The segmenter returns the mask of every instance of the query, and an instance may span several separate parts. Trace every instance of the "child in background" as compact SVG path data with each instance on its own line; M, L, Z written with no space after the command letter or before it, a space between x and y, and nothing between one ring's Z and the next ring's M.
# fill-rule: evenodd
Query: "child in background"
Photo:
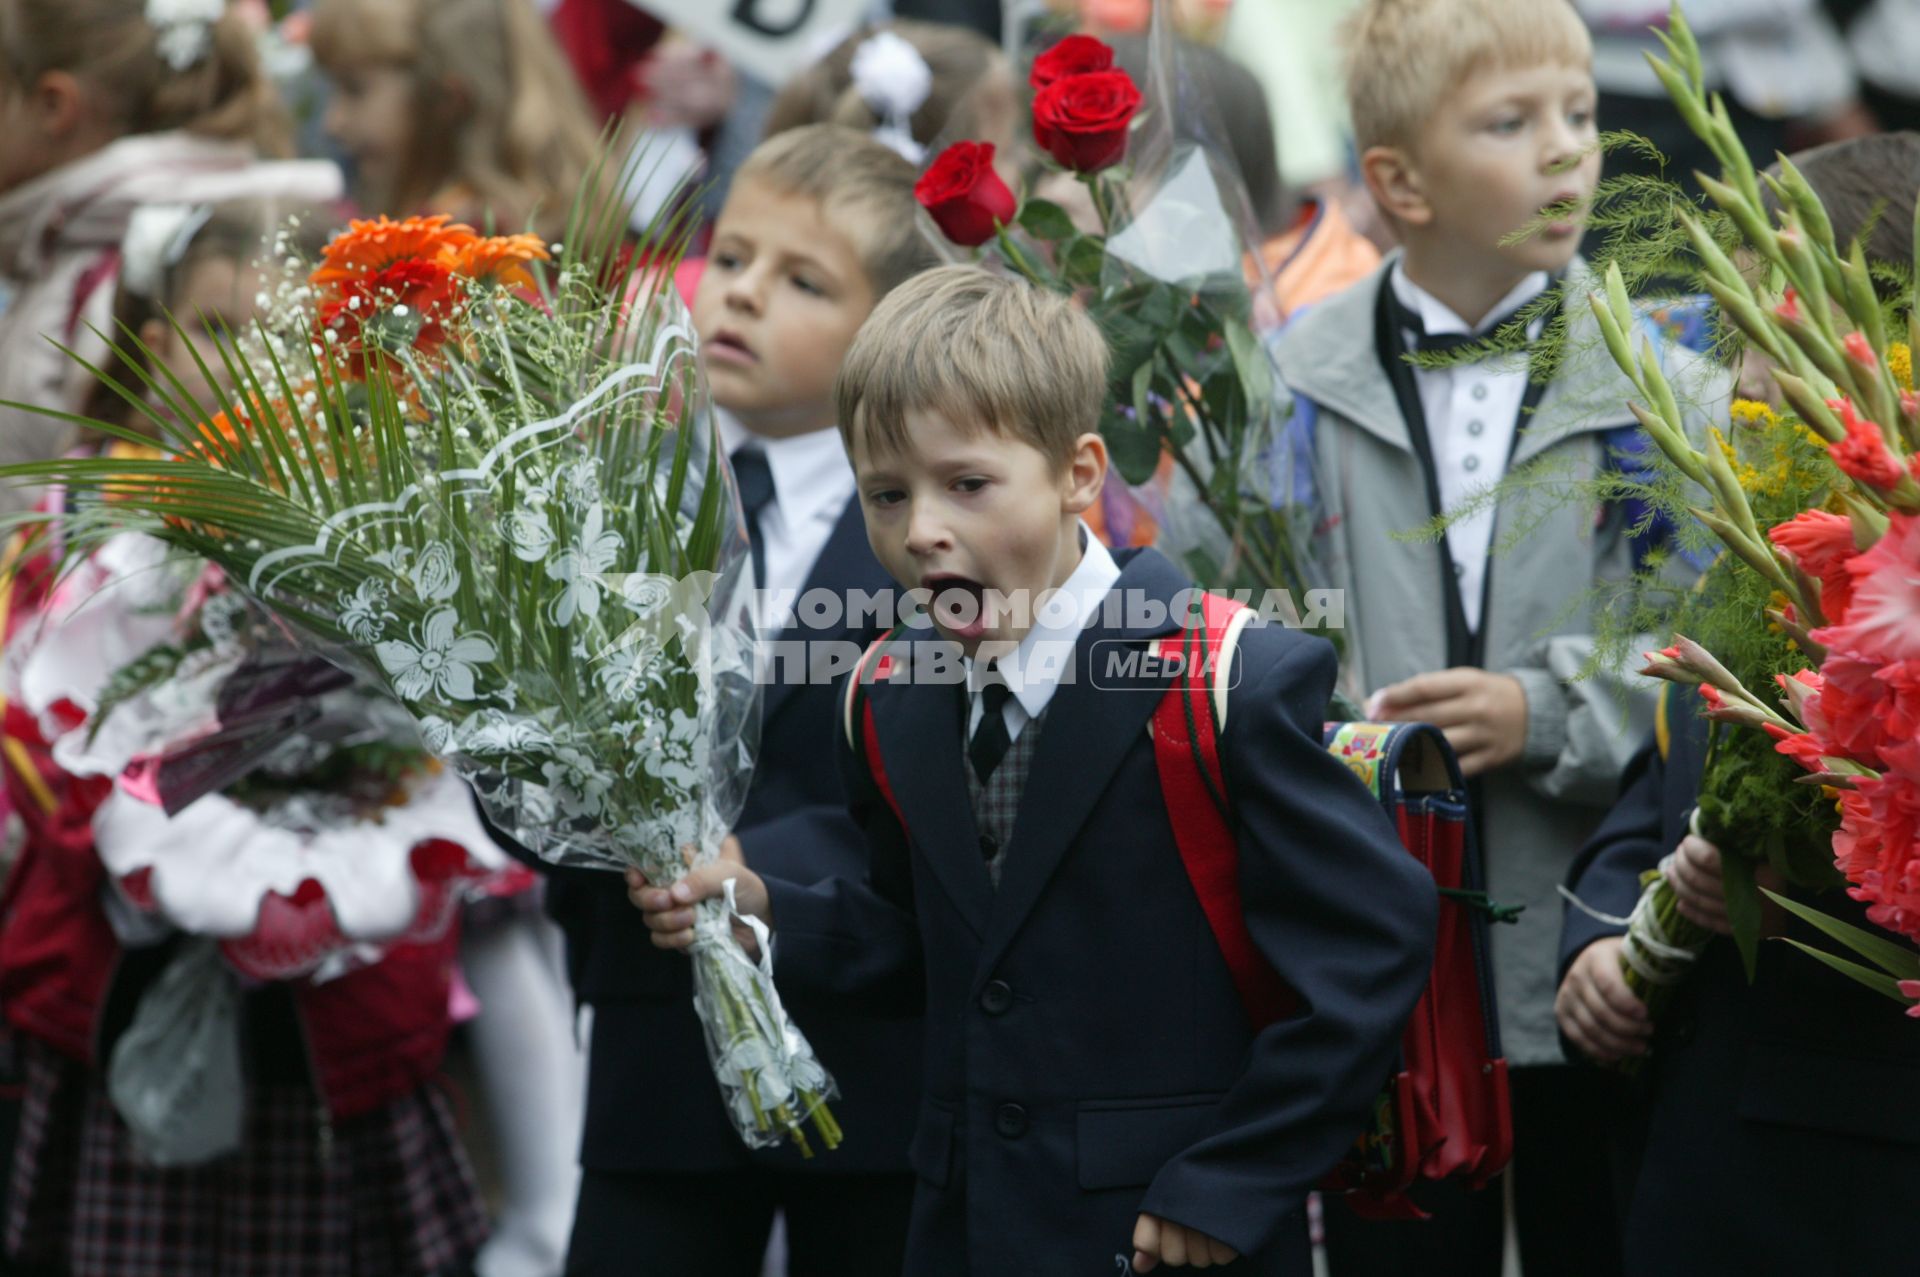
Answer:
M560 871L550 879L550 909L566 928L576 995L594 1009L581 1194L567 1270L582 1277L622 1277L639 1267L711 1277L757 1277L776 1209L785 1216L791 1273L896 1277L914 1188L906 1142L919 1102L919 1023L907 1014L878 1015L831 998L792 996L787 1006L842 1090L835 1108L846 1142L808 1162L790 1147L750 1153L730 1124L708 1063L686 963L654 949L614 874ZM887 578L871 551L829 392L844 353L879 298L937 259L916 225L915 168L875 139L843 127L810 124L767 139L735 175L692 306L704 370L737 479L751 540L764 637L821 651L871 641L874 625L835 613L827 627L782 614L799 592L828 592L839 601L884 590ZM760 742L751 789L728 845L801 884L858 873L863 853L828 746L835 722L835 687L812 660L774 666L761 705Z
M562 236L571 205L595 157L597 135L580 86L531 0L316 0L311 38L316 58L332 82L326 128L352 161L358 203L367 214L443 213L478 227L510 232L530 228L551 242ZM555 1277L562 1264L578 1183L576 1162L585 1080L560 953L561 941L528 896L484 903L467 921L460 961L481 1009L468 1028L505 1194L493 1235L475 1266L478 1277Z
M1656 1029L1620 972L1623 929L1569 906L1564 919L1556 1013L1562 1033L1584 1057L1604 1065L1656 1050L1644 1069L1651 1104L1623 1234L1624 1272L1653 1277L1709 1272L1895 1274L1911 1268L1911 1237L1902 1222L1920 1193L1920 1128L1912 1106L1879 1104L1877 1097L1920 1091L1920 1035L1880 997L1780 944L1762 943L1751 983L1729 937L1707 946ZM1621 795L1569 873L1568 889L1595 913L1625 917L1640 897L1643 872L1664 871L1683 914L1725 937L1730 935L1719 848L1689 829L1705 763L1708 727L1693 691L1666 685L1656 727L1628 767ZM1831 143L1791 157L1827 211L1839 246L1861 238L1868 262L1911 271L1914 198L1920 187L1920 134L1904 132ZM1765 904L1766 923L1815 948L1833 947L1809 926ZM1869 931L1864 907L1833 892L1809 902ZM1750 355L1744 376L1777 391L1763 356ZM1777 892L1783 886L1761 865L1758 878Z
M670 887L628 876L658 946L683 949L692 941L690 904L734 885L740 910L773 927L784 985L887 1000L925 996L927 1089L910 1154L919 1179L904 1271L922 1277L1147 1271L1164 1264L1298 1277L1311 1273L1305 1196L1354 1141L1432 962L1435 892L1363 785L1320 742L1337 663L1325 641L1255 622L1240 633L1218 741L1245 939L1297 997L1296 1010L1255 1031L1172 831L1190 818L1163 794L1148 724L1167 689L1165 674L1116 674L1114 660L1180 628L1189 578L1153 549L1109 553L1081 522L1106 477L1106 446L1095 430L1106 383L1106 340L1069 298L959 265L911 280L874 311L844 362L835 395L873 550L901 590L927 590L935 633L903 628L867 661L879 673L835 714L836 751L866 843L865 861L824 882L796 881L735 845Z
M119 245L134 207L170 197L181 178L241 168L264 146L278 151L283 134L281 114L257 62L251 35L235 13L150 21L146 0L0 0L0 399L76 412L90 391L92 377L53 343L68 345L97 365L105 354L112 303ZM56 457L72 440L71 426L17 409L0 407L0 462ZM0 491L0 513L27 508L36 498L29 488Z
M593 162L597 135L582 90L531 0L316 0L310 37L316 58L332 83L325 128L351 161L357 203L366 214L445 213L479 228L511 232L530 229L551 241L561 236L574 195Z
M1018 163L1020 104L1009 63L996 45L963 27L903 19L870 25L843 40L815 65L784 85L770 108L764 129L767 137L804 124L838 124L876 135L917 165L951 141L969 139L992 143L1004 175L1012 176Z
M1453 743L1472 786L1490 896L1525 908L1516 925L1490 927L1500 1030L1512 1073L1515 1220L1524 1267L1562 1277L1619 1272L1605 1145L1617 1103L1608 1079L1565 1067L1553 1018L1559 881L1616 790L1619 773L1653 715L1652 690L1624 669L1589 670L1598 586L1629 581L1642 551L1626 509L1535 497L1518 484L1454 520L1438 541L1403 536L1529 465L1583 479L1614 463L1633 388L1607 357L1586 300L1597 283L1576 255L1582 211L1599 177L1590 41L1564 0L1367 0L1349 32L1349 94L1365 180L1404 246L1369 280L1297 317L1275 345L1280 371L1298 400L1296 420L1311 420L1329 586L1344 590L1349 690L1378 718L1436 723ZM1370 1224L1328 1204L1329 1255L1335 1277L1420 1271L1497 1275L1502 1254L1501 1191L1437 1197L1432 1222ZM1525 356L1472 350L1488 334L1537 341L1549 316L1519 313L1559 280L1569 317L1564 353L1549 382L1532 378ZM1654 349L1704 423L1725 410L1726 379L1664 341ZM1461 351L1449 363L1416 367L1412 355Z
M106 1086L108 1060L142 1000L182 954L179 935L128 909L102 860L91 819L110 785L61 772L44 748L35 687L81 698L113 672L74 661L85 641L69 645L49 683L24 675L31 649L10 662L6 785L29 830L20 864L7 884L0 942L0 988L8 1029L23 1056L25 1093L4 1232L5 1270L33 1277L205 1277L270 1272L297 1277L462 1277L486 1232L485 1206L465 1157L447 1098L435 1083L448 1031L449 980L457 934L393 949L380 961L324 982L305 978L257 983L241 996L246 1108L239 1150L201 1165L160 1169L139 1154ZM209 386L193 355L207 356L203 323L249 324L263 283L254 261L267 252L287 212L339 195L339 174L330 164L265 165L175 185L178 196L257 190L271 195L139 210L124 249L116 312L150 348L159 366L204 398ZM67 615L85 602L50 607L46 635L22 625L7 636L57 648ZM16 621L32 613L32 584L46 573L30 570L5 584ZM145 419L108 391L104 416L137 428ZM211 880L190 887L204 897L223 889ZM143 385L123 368L122 385Z

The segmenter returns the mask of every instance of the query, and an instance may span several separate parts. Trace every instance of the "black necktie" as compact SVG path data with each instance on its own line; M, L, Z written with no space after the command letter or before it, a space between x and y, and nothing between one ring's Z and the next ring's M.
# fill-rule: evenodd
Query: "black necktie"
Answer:
M749 445L735 449L730 458L740 495L743 515L748 532L755 587L763 590L767 588L764 539L759 522L759 514L773 500L775 490L769 462L764 451Z
M968 755L978 781L984 787L1011 745L1011 737L1005 721L1004 708L1011 694L1010 689L997 678L980 689L984 713L969 742Z

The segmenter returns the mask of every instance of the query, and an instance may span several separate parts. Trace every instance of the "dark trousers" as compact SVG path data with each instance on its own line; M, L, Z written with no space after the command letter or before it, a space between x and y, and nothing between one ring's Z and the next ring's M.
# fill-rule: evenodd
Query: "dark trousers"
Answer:
M1558 1066L1516 1069L1510 1074L1516 1150L1513 1161L1515 1224L1523 1273L1560 1277L1620 1277L1622 1224L1635 1146L1629 1090L1621 1078L1589 1069ZM1425 1221L1376 1221L1360 1219L1335 1199L1325 1201L1326 1247L1331 1277L1499 1277L1502 1270L1505 1219L1502 1182L1497 1180L1475 1193L1454 1182L1426 1187L1417 1198L1433 1217Z
M785 1215L789 1277L900 1277L915 1180L912 1174L799 1174L752 1169L717 1173L584 1173L566 1270L568 1277L692 1277L758 1277L776 1209Z

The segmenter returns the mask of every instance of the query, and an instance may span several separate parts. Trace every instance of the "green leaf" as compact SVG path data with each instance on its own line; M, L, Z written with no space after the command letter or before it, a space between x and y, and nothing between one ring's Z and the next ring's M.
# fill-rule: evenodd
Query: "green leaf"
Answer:
M1067 212L1058 205L1047 200L1034 198L1028 200L1018 215L1018 222L1027 231L1038 239L1051 242L1067 239L1076 235L1077 229Z
M1911 1005L1911 1001L1900 992L1896 981L1891 977L1787 937L1785 942L1861 984L1903 1005Z
M1059 263L1062 274L1069 283L1077 285L1097 285L1100 281L1107 261L1103 244L1097 237L1078 236L1067 243L1060 255Z
M1236 319L1225 323L1227 345L1243 386L1250 417L1258 413L1261 406L1270 402L1273 391L1273 379L1271 361L1259 340L1245 324Z
M1723 890L1733 937L1740 952L1747 980L1750 984L1755 979L1761 926L1761 906L1752 861L1740 854L1728 854L1721 857Z
M1767 897L1788 911L1866 959L1893 977L1906 980L1920 979L1920 955L1893 940L1842 921L1802 902L1762 889Z

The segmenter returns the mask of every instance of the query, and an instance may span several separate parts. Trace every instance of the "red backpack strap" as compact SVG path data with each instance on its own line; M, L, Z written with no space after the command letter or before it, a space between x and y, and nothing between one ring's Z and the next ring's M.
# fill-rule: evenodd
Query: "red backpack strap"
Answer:
M893 658L884 651L899 631L896 626L874 640L862 655L849 680L843 707L843 730L848 744L863 761L887 805L904 832L907 827L903 813L885 770L884 761L879 747L870 698L863 691L872 679L889 677L887 665Z
M1182 862L1255 1030L1288 1016L1297 1006L1297 997L1259 953L1246 926L1239 885L1237 843L1233 835L1218 742L1234 639L1253 614L1244 605L1218 595L1202 595L1202 623L1155 641L1155 656L1167 663L1180 662L1179 672L1156 709L1151 725L1156 764L1163 797Z

